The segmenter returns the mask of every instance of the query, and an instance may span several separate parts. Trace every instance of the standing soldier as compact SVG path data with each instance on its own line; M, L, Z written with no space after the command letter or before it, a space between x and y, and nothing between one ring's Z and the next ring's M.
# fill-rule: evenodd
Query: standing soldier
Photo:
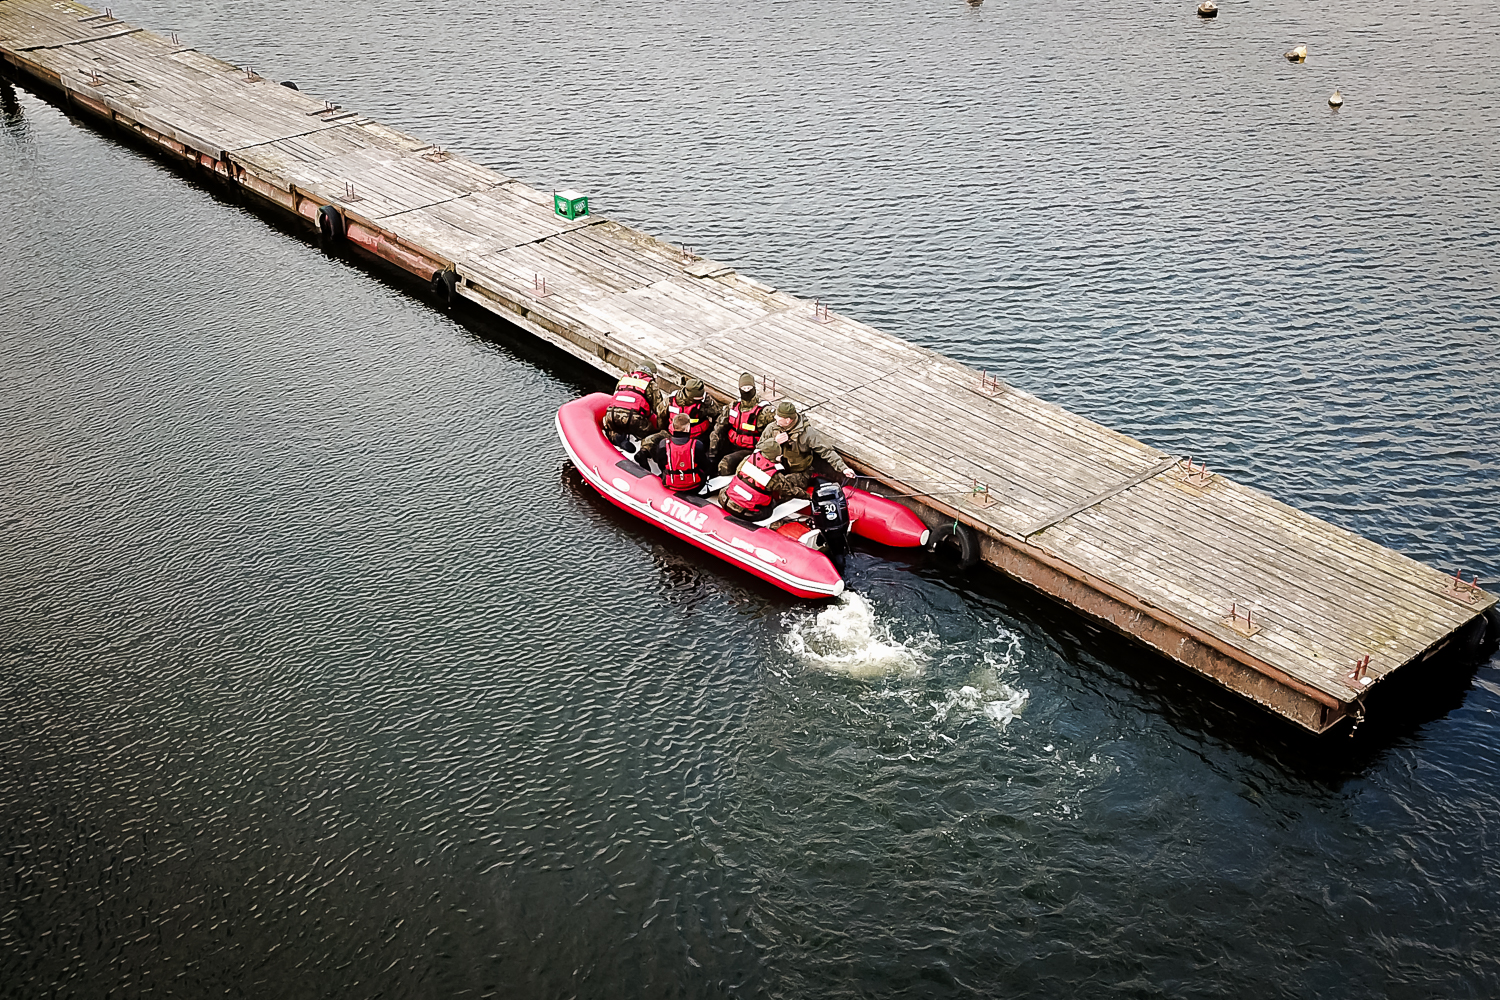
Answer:
M658 430L658 414L663 408L663 399L655 378L656 369L653 362L643 361L621 379L617 384L613 398L602 419L603 430L612 443L619 447L624 447L628 436L644 439Z
M710 455L722 455L718 468L719 475L732 475L759 441L766 425L771 419L771 409L761 402L757 392L755 377L749 372L739 375L739 397L721 412L711 432Z
M695 378L687 378L681 389L664 398L657 414L661 425L670 426L671 418L680 413L686 415L689 421L689 436L695 439L703 439L706 451L709 432L719 414L719 403L705 394L703 383ZM653 454L656 444L667 437L668 431L659 431L642 440L636 461L646 468L646 459Z
M810 484L814 457L820 456L848 479L857 475L835 450L831 442L802 416L790 400L784 400L776 406L774 421L766 427L761 441L774 441L781 446L782 454L781 460L786 471L781 474L786 487L804 496Z

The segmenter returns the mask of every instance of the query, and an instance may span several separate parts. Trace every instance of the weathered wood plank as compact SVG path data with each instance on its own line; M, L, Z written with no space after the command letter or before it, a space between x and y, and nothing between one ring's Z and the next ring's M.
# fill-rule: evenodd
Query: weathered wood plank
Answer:
M1269 625L1293 625L1319 646L1355 641L1365 643L1367 653L1379 645L1390 645L1389 636L1403 635L1422 648L1441 637L1447 630L1423 615L1413 616L1408 609L1394 603L1357 607L1345 599L1307 587L1304 578L1285 576L1270 562L1227 546L1184 547L1178 544L1183 537L1157 521L1136 517L1125 522L1104 509L1081 512L1071 533L1074 537L1091 539L1097 549L1138 565L1154 565L1160 573L1190 584L1223 615L1234 602L1243 611L1247 605L1255 607ZM1118 542L1128 534L1137 544L1126 550ZM1066 543L1047 546L1054 551L1069 553Z

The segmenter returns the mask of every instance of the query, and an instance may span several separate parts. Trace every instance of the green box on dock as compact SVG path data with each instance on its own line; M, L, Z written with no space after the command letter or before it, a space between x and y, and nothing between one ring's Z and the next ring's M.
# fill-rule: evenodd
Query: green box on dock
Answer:
M571 220L589 214L588 201L588 196L570 189L554 192L554 210L556 214Z

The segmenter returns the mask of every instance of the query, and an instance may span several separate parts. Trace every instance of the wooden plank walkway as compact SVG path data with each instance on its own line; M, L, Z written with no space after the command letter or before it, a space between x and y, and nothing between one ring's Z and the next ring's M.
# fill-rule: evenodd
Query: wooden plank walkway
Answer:
M348 240L428 280L451 280L456 293L611 374L643 356L726 394L743 370L763 372L836 438L852 465L914 499L929 523L960 520L977 534L985 561L1308 729L1320 732L1355 714L1375 682L1437 650L1496 603L1481 589L1455 591L1447 575L1136 441L845 316L818 313L813 304L597 215L568 220L553 214L551 196L495 170L186 47L68 0L0 0L0 52L11 66L62 91L70 103L143 138L169 157L191 163L316 226L320 210L336 210ZM1367 682L1350 675L1368 656Z

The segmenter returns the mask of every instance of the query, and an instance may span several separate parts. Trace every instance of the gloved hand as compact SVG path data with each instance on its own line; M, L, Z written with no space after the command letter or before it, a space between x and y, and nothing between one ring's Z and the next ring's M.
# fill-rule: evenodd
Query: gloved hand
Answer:
M858 474L851 468L845 467L842 472L843 476L847 478L855 478Z

